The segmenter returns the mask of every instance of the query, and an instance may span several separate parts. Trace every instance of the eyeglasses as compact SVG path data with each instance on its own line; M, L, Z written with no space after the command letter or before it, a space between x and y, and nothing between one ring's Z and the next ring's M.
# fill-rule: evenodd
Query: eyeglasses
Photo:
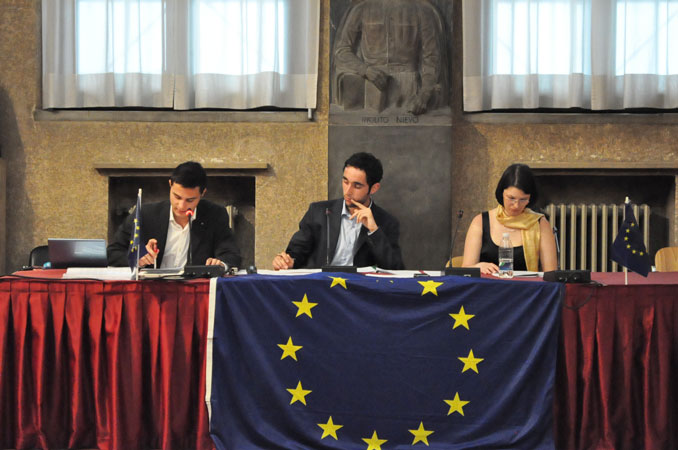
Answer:
M529 197L523 198L515 198L515 197L504 194L504 198L506 202L512 203L516 203L521 205L525 205L530 202L530 198Z

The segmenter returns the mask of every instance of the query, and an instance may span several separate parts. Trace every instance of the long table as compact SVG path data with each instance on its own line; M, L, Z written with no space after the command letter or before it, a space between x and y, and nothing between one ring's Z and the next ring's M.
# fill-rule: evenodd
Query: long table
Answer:
M0 448L213 449L204 400L206 344L209 282L58 280L7 277L0 279ZM678 448L678 351L678 274L652 273L647 279L629 273L629 285L625 287L622 274L593 274L592 278L603 285L567 285L563 307L554 406L554 435L558 449L653 449Z

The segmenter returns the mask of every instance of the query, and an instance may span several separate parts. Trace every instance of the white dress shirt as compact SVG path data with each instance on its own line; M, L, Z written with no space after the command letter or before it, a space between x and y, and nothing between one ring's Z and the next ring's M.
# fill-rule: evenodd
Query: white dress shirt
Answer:
M355 219L350 219L351 215L344 200L342 211L340 232L331 265L336 266L349 266L353 265L353 260L357 251L356 244L363 224L357 222ZM371 199L369 207L373 206Z
M172 209L170 207L169 218L169 223L167 237L162 262L160 268L170 268L183 267L187 264L187 259L189 243L189 228L188 224L183 227L175 220ZM197 207L193 215L189 220L194 221L197 211Z

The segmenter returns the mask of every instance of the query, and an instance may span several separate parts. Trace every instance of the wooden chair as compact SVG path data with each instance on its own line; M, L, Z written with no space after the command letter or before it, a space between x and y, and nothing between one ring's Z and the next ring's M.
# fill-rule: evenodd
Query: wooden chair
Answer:
M678 247L665 247L659 250L658 250L655 256L655 267L658 272L674 272L678 271Z
M461 256L456 256L452 257L452 267L462 267L463 259L463 255ZM445 267L449 267L449 259L446 263Z

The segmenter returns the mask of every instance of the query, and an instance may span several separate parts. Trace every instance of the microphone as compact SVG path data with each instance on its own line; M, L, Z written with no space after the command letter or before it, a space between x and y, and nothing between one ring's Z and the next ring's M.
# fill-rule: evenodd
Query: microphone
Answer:
M194 212L191 208L186 211L186 215L188 218L189 236L188 243L188 247L187 260L186 265L192 265L192 255L191 236L192 232L191 225L192 220L191 220L194 214Z
M454 233L453 234L450 247L449 258L448 267L452 267L453 250L461 220L463 216L464 212L462 209L459 209L457 213L457 221Z
M187 261L184 267L182 276L187 279L198 278L206 278L219 277L224 275L226 271L226 267L222 264L218 265L193 265L192 262L192 220L194 213L193 209L189 209L185 212L188 219L189 235Z
M326 266L330 266L330 261L329 257L330 251L330 210L331 209L327 208L325 209L326 221L327 242L326 261Z
M462 209L459 209L457 213L457 221L455 229L452 238L450 247L448 267L447 266L444 270L445 275L458 275L468 277L480 277L480 268L452 268L452 255L458 231L464 212Z
M560 255L561 251L559 243L558 230L558 229L554 224L553 229L556 246L557 254L557 268L560 269Z
M328 208L325 209L326 220L327 242L326 260L326 264L321 267L321 272L337 272L356 273L358 269L354 266L330 266L330 251L331 247L330 242L330 220L331 210Z

